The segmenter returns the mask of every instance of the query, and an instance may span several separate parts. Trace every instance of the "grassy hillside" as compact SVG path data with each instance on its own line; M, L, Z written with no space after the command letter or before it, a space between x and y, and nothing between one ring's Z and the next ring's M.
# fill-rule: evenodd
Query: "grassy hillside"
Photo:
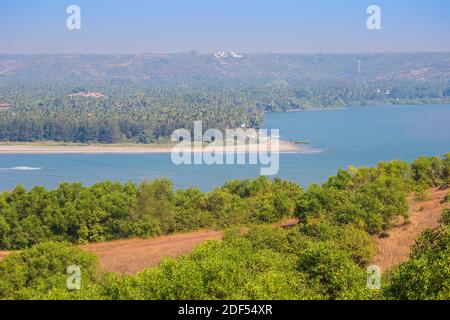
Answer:
M0 298L9 299L405 299L448 298L449 232L449 211L443 210L440 229L425 232L414 246L411 259L386 273L379 291L367 287L367 267L373 259L373 240L370 235L388 230L399 217L408 222L407 195L414 191L417 197L426 197L424 190L430 187L445 186L450 182L450 153L443 158L419 158L410 165L400 161L380 163L377 167L343 170L322 185L314 185L304 192L297 185L279 180L272 182L264 178L251 181L233 181L209 194L190 189L173 193L166 182L158 181L140 186L105 183L87 188L76 185L64 185L52 192L38 187L27 193L21 188L2 194L0 200L0 228L3 248L27 248L19 252L10 254L0 262ZM197 247L192 254L177 260L169 260L134 276L99 272L96 257L62 241L78 243L127 236L145 236L182 229L193 229L205 226L205 220L208 226L231 226L222 241L212 241ZM294 215L301 222L296 228L284 229L262 226L254 227L244 234L236 226L273 222ZM66 268L76 264L80 269L83 281L80 290L68 290Z

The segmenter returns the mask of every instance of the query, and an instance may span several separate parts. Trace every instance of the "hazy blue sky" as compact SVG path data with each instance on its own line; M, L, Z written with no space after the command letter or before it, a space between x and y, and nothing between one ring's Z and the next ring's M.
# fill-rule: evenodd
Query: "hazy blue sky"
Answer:
M215 52L221 50L233 50L239 52L296 52L300 53L323 52L450 51L450 0L231 0L10 0L0 0L0 53L132 53L155 52L183 52L194 50L201 52ZM366 8L372 4L380 5L382 12L382 30L369 31L366 26ZM72 4L81 6L82 30L69 31L66 27L66 8Z

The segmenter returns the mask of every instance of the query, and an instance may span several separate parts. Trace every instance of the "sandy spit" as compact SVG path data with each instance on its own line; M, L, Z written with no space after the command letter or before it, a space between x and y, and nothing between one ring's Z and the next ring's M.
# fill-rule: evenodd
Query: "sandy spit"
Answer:
M4 143L0 145L0 154L132 154L155 153L171 153L174 146L170 145L162 145L116 144L108 145L100 144L86 145L68 144L70 145L54 144L24 143L16 144ZM273 149L270 142L265 144L236 145L233 152L256 152L263 147L270 151ZM302 152L304 147L298 146L292 143L285 141L279 141L279 153L291 153ZM215 147L216 153L225 153L230 151L223 147ZM202 148L193 148L194 152L202 151ZM204 152L209 148L203 147ZM179 151L189 151L187 149Z

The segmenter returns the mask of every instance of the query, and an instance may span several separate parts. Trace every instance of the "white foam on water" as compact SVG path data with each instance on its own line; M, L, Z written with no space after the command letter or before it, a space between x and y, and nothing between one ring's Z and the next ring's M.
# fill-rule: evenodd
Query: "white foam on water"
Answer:
M40 167L14 167L10 168L0 168L0 171L15 171L13 170L20 171L33 171L42 170L42 168Z

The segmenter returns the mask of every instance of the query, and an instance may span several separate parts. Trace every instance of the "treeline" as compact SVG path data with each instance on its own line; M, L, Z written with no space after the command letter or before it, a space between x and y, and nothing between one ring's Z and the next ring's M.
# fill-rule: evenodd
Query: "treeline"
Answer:
M188 196L193 201L185 204L195 216L195 205L213 203L220 207L227 203L232 210L224 216L227 221L240 211L253 207L252 222L273 221L292 214L300 219L299 225L289 229L273 228L269 226L255 226L243 235L240 228L229 228L222 241L211 241L197 247L192 253L177 260L166 259L157 268L150 268L134 276L111 273L99 273L95 256L72 246L54 242L43 243L10 255L0 262L0 298L9 299L308 299L448 299L450 295L448 266L450 262L450 213L447 209L443 211L441 228L424 233L414 247L410 260L388 271L383 277L381 290L369 289L367 285L368 274L366 269L372 260L374 251L371 233L389 227L393 220L401 216L406 219L406 196L418 186L444 186L450 182L450 153L443 158L420 158L410 165L400 161L380 163L376 168L351 169L340 172L321 186L313 186L303 193L297 185L277 180L273 182L264 178L251 181L234 181L212 192L221 194L230 201L213 201L207 197ZM82 273L82 289L71 291L66 288L66 269L70 264L79 266ZM150 205L158 212L166 212L165 205ZM278 213L283 212L271 218L267 218L267 212ZM231 205L231 198L245 206ZM281 199L278 205L269 199ZM22 206L23 213L29 211L27 206ZM113 196L119 203L124 199ZM428 180L430 172L434 177Z
M172 182L166 179L157 180L136 185L132 183L119 184L108 181L85 187L77 183L64 183L54 190L47 190L42 187L36 187L28 192L21 186L17 186L13 191L0 193L0 249L21 249L46 241L65 241L77 244L133 237L150 237L182 231L187 231L205 228L223 228L234 226L275 222L294 215L297 201L303 191L297 184L277 179L273 180L263 177L251 181L231 181L224 186L209 193L204 193L197 189L173 190Z
M7 103L11 105L8 109L0 110L0 141L30 142L37 141L51 141L85 143L117 143L124 142L145 144L166 141L176 129L185 128L192 131L194 121L202 120L204 130L215 128L223 130L227 128L237 128L244 124L250 127L262 126L263 112L248 103L244 97L220 91L207 91L183 87L152 87L148 88L132 87L97 87L93 90L102 92L106 97L96 98L69 96L70 92L82 90L80 88L62 84L51 86L29 86L25 88L13 86L0 87L0 103Z
M318 108L332 108L358 106L393 105L405 105L438 104L450 103L450 86L444 82L432 82L426 83L418 81L411 81L399 80L395 82L386 81L367 83L353 83L342 81L325 81L301 83L294 83L286 81L275 81L268 85L253 90L251 94L255 99L257 106L262 109L269 112L280 112L292 110Z

